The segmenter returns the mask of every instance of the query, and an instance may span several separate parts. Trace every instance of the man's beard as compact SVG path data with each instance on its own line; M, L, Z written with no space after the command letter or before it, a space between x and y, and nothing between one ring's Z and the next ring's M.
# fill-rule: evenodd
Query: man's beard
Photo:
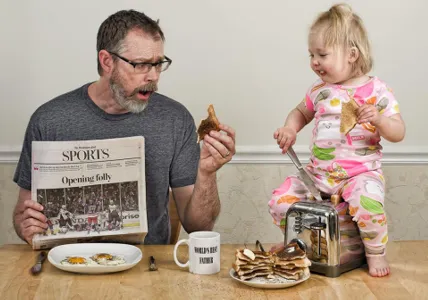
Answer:
M124 109L130 112L135 113L139 113L143 111L147 107L149 99L145 101L139 99L137 95L141 91L148 91L153 92L157 91L157 82L151 82L145 85L137 87L133 92L127 95L119 76L116 70L114 70L109 82L110 89L114 100L118 104Z

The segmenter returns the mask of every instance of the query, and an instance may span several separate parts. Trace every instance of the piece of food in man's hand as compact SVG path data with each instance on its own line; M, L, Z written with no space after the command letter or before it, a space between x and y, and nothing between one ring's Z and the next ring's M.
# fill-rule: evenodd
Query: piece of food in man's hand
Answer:
M218 131L220 130L219 125L220 124L216 116L214 108L212 104L210 104L208 108L208 118L205 119L201 121L199 126L197 130L198 136L198 143L202 140L206 134L210 134L208 133L213 130Z
M357 112L358 106L354 99L352 99L348 102L342 104L341 119L340 128L340 132L345 135L347 134L356 126L357 122Z

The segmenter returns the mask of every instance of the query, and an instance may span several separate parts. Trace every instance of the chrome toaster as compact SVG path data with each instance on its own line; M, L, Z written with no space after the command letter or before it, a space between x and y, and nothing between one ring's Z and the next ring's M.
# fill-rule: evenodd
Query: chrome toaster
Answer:
M323 274L328 277L337 277L343 273L359 267L366 264L364 246L361 239L357 225L352 219L348 212L348 203L338 201L339 197L335 195L331 199L318 202L310 200L297 202L291 205L285 216L285 245L295 240L302 249L306 251L307 257L311 260L312 264L310 268L311 272Z

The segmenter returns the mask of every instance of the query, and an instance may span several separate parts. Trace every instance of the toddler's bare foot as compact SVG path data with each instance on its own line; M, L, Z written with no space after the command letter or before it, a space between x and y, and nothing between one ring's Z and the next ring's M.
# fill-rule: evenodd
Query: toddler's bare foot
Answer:
M385 255L373 255L367 254L366 256L369 269L369 274L374 277L380 277L387 276L390 272L390 268Z

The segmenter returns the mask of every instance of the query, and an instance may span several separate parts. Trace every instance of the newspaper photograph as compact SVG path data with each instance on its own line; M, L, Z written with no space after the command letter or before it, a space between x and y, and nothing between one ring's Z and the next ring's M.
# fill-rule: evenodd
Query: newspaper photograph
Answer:
M143 242L148 230L147 225L144 141L144 137L131 137L115 139L82 141L56 141L52 142L36 141L32 142L32 199L44 206L43 212L47 218L48 228L43 234L36 234L33 238L33 249L48 249L61 244L80 242L115 241L136 241Z

